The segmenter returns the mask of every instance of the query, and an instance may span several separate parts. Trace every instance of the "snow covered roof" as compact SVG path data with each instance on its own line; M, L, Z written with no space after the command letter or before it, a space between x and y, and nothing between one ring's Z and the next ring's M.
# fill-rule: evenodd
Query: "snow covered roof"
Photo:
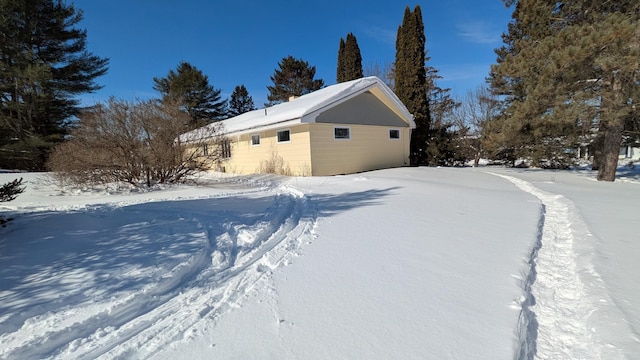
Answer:
M271 107L254 110L226 120L208 125L203 128L186 133L181 136L181 141L187 141L199 138L198 134L209 133L208 128L222 125L226 135L261 129L265 129L303 123L313 123L318 115L324 111L367 91L377 88L393 105L393 110L407 122L411 128L415 128L413 117L406 107L387 85L377 77L371 76L336 84L299 97L291 101L278 104Z

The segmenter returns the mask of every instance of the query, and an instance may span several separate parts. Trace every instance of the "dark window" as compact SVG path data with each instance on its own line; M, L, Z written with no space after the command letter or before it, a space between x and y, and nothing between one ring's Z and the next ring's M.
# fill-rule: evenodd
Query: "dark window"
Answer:
M252 145L260 145L260 135L252 135L251 139Z
M226 159L231 157L231 142L228 140L223 140L221 143L221 155L223 159Z
M277 141L280 142L289 142L290 140L290 130L285 130L281 131L278 131L277 134Z
M208 144L203 144L203 156L207 156L209 155L208 152Z
M341 128L338 127L334 128L334 139L350 139L350 128Z
M399 139L400 137L400 131L397 129L390 129L389 132L389 138L392 139Z

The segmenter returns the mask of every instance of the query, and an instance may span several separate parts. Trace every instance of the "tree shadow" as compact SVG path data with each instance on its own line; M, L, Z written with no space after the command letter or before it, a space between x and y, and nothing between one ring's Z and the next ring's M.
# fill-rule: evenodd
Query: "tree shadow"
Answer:
M364 191L338 194L311 194L310 198L317 209L319 216L328 217L356 208L368 206L381 205L383 198L391 195L401 187L391 187L384 189L373 189Z
M640 166L636 165L632 165L634 166L625 166L618 168L616 175L616 179L622 180L633 181L640 181Z
M119 207L107 205L71 212L48 211L13 215L15 219L0 240L0 333L11 333L21 328L26 320L54 311L103 302L108 303L132 293L148 292L160 287L164 293L174 293L193 285L192 281L206 267L211 267L213 253L219 245L217 238L234 228L258 229L266 222L275 222L275 227L283 224L296 206L290 206L291 201L302 201L301 217L334 216L358 207L380 205L383 197L391 195L398 187L338 194L316 194L298 198L286 195L236 196L209 199L153 202ZM188 267L177 279L172 279L178 267ZM231 255L238 253L240 244L233 243L229 251ZM273 220L274 215L282 218Z

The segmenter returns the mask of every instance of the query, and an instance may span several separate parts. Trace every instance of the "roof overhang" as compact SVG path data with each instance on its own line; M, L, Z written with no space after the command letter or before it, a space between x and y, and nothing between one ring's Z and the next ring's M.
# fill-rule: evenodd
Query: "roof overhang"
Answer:
M391 89L378 78L372 76L330 86L302 96L289 102L283 103L267 108L256 110L213 124L207 125L207 127L221 125L223 134L227 136L232 136L291 126L304 123L315 123L318 116L325 111L366 92L370 92L408 124L412 130L416 126L412 115ZM196 141L199 128L191 132L181 135L182 141Z

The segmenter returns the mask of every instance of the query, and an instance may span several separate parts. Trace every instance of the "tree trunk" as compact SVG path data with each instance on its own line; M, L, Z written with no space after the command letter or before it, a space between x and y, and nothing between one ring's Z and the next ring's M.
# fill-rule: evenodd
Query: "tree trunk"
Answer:
M604 111L610 113L603 115L609 120L600 125L604 128L601 161L598 171L597 181L615 181L615 177L617 168L619 153L622 142L622 134L624 127L624 121L618 109L622 105L622 82L619 75L614 72L611 83L611 101L608 105L603 100Z
M619 119L615 119L613 123L607 125L604 131L604 139L602 147L601 161L599 165L597 177L597 181L615 181L615 178L618 162L619 153L622 140L623 122Z
M481 152L478 150L475 154L474 159L474 163L473 167L476 168L479 166L479 161L481 156Z

